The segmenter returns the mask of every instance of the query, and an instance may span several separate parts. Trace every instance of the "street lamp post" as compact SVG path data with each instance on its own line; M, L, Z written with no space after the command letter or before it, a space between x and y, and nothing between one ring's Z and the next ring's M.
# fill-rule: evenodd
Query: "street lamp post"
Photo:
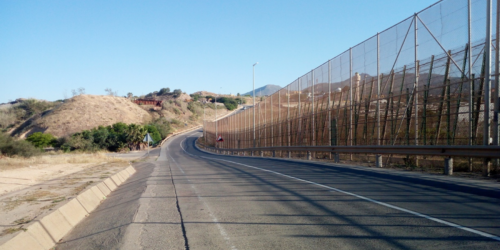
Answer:
M255 67L258 63L257 61L254 65L253 63L253 146L255 149L256 145L256 131L255 114Z

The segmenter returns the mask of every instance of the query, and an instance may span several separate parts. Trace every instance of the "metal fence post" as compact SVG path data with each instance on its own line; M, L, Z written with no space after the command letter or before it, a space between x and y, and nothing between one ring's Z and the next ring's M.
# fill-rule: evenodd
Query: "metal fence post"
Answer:
M485 62L484 89L485 87L484 96L484 114L483 141L483 145L489 145L490 135L490 111L491 95L490 97L491 89L491 37L492 27L491 29L492 21L492 0L487 0L487 16L486 31L485 52L486 58ZM490 176L490 167L491 163L489 158L485 158L483 166L483 176Z
M415 146L419 145L418 139L419 135L418 130L419 121L418 116L418 93L419 71L418 50L418 38L417 19L417 15L415 12L414 23L414 63L415 67L414 72L415 76L414 89L414 95L413 100L414 98L415 120ZM419 162L418 163L419 159L418 155L416 156L415 157L415 165L418 166Z
M380 122L380 97L381 99L380 92L381 88L380 83L381 83L380 74L380 36L378 32L377 34L377 101L376 112L377 118L376 116L377 122L377 145L380 146L382 138L381 139ZM376 167L382 168L383 166L383 162L382 155L378 154L376 156Z
M258 135L258 144L257 142L258 147L261 147L262 145L261 138L262 132L261 113L261 104L262 104L259 100L258 106L257 104L258 108L258 115L257 113L258 119L259 132Z
M302 131L302 119L300 111L301 111L300 102L300 95L302 95L302 90L300 86L302 81L298 77L297 84L299 87L299 102L298 106L299 110L298 116L296 117L298 120L298 125L299 123L298 130L299 130L298 133L300 135ZM299 145L302 145L301 141L299 141ZM301 139L299 135L299 140Z
M267 133L268 127L266 123L267 109L267 97L264 101L264 117L263 121L264 133L264 146L267 147ZM262 96L261 97L262 99Z
M327 107L328 117L328 137L329 145L332 146L332 142L331 123L331 85L331 60L329 60L328 63L328 103ZM332 153L329 153L329 158L331 161L332 157Z
M472 58L471 31L471 0L468 0L468 45L469 55L468 59L469 63L469 77L468 75L469 81L469 110L468 114L469 118L468 129L468 144L471 145L473 144L473 104L474 96L473 98L474 93L473 90L473 75L472 71L473 67L472 62ZM469 158L469 171L472 172L472 158Z
M499 77L500 51L500 10L500 0L497 0L496 21L495 23L496 27L496 43L495 48L496 46L495 55L495 90L494 97L493 130L493 145L499 146L500 141L500 129L499 124L500 102L500 84L499 80L500 76ZM495 168L498 172L500 165L500 159L495 159Z
M273 104L272 99L274 98L272 98L274 94L270 96L270 101L271 109L270 107L271 117L270 126L271 132L270 130L271 134L271 147L275 146L274 145L274 128L273 111Z
M311 70L312 91L312 106L311 125L311 133L312 135L311 146L316 146L315 135L315 107L314 103L315 99L314 97L315 91L314 92L315 81L315 77L314 70ZM310 157L314 157L316 153L312 152Z
M282 144L283 138L282 129L281 122L282 124L281 113L281 89L278 93L278 122L277 122L279 130L278 132L279 136L279 146L283 146Z
M350 112L349 119L349 133L348 131L349 145L353 147L353 136L352 138L353 133L352 129L353 123L353 90L352 92L353 84L352 64L352 46L349 50L349 75L350 79L349 98L349 108ZM350 155L350 159L352 162L353 158L353 156L351 153Z
M290 84L287 88L287 103L288 101L287 108L287 128L288 146L291 146L291 132L290 109ZM291 151L288 151L288 156L290 159L291 153Z

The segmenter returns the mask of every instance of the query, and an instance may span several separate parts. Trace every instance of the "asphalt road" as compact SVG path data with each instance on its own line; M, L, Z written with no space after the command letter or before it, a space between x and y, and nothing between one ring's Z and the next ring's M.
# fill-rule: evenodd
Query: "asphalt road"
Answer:
M135 164L137 173L115 191L97 209L58 244L57 249L297 249L500 249L500 190L496 188L484 189L476 186L456 185L447 181L404 175L391 171L377 171L367 168L284 160L214 155L202 152L194 148L194 140L201 133L195 132L173 138L162 147L161 154L158 150L151 152L159 157Z

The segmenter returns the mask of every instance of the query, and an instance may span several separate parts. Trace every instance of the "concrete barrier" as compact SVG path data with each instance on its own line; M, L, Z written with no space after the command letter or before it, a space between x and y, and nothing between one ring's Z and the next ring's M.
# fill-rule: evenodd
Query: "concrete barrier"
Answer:
M64 205L58 209L61 213L72 226L75 226L88 215L87 211L86 210L77 199L72 199L72 200Z
M129 175L133 175L135 173L135 169L134 172L132 169L134 168L131 166L125 169L125 170Z
M41 245L30 233L25 232L17 235L13 238L1 246L0 245L0 250L11 250L15 249L32 250L41 250L50 249L51 245L49 248L45 248L47 247ZM52 247L54 244L56 243L52 243ZM46 231L45 234L47 234Z
M79 201L88 213L92 212L100 203L100 198L91 190L89 189L77 196L78 201Z
M73 228L73 227L59 210L55 210L55 211L41 219L40 222L43 227L49 234L54 241L57 242L62 239L63 236Z
M120 179L116 173L115 175L114 175L110 177L112 181L113 181L116 186L119 186L123 181L122 182L121 177Z
M118 184L122 185L120 184L123 183L125 181L121 175L118 173L120 172L117 173L114 175L116 179L121 183Z
M126 169L130 172L128 173L135 174L136 172L136 171L134 167L131 166Z
M122 179L126 180L124 179L129 179L127 178L131 176L130 175L126 170L123 170L118 173L122 178Z
M49 249L53 247L55 243L51 236L48 233L43 227L40 222L39 223L38 221L27 227L27 229L26 233L30 234L39 244L41 246L45 249Z
M96 187L99 188L100 191L106 196L108 196L111 192L111 191L104 182L102 182L98 184L97 183Z
M106 199L106 195L104 195L104 193L100 191L98 187L97 186L93 186L90 190L99 198L99 204L102 200Z
M116 183L110 178L112 177L108 178L103 182L110 191L114 191L117 187Z

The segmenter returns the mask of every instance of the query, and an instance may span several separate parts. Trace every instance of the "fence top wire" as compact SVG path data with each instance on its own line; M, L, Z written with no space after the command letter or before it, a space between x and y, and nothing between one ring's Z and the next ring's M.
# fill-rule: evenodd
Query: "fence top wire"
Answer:
M419 11L414 14L387 28L368 38L353 46L322 64L311 70L313 71L317 70L320 68L329 61L334 61L334 60L339 58L346 54L348 54L352 49L363 45L368 42L372 39L374 39L379 35L399 26L400 25L413 19L420 14L424 13L427 10L445 1L446 0L440 0ZM312 71L309 71L300 76L296 79L300 79L303 78L307 79L307 75ZM408 28L411 28L413 22L410 22L410 27Z
M295 79L289 84L272 94L263 102L250 107L268 110L266 124L271 116L271 99L283 97L285 102L289 102L286 117L308 113L311 107L307 106L303 107L297 106L297 102L310 102L321 93L331 88L332 94L344 94L342 99L347 101L350 90L355 95L367 95L372 82L380 73L380 99L388 91L395 94L404 94L401 81L405 82L405 88L413 85L415 63L418 57L420 68L425 67L430 63L430 55L434 56L434 70L432 74L444 74L446 60L450 55L454 64L447 73L454 78L459 78L463 73L461 67L463 60L460 56L467 39L463 32L467 33L467 14L465 10L470 3L466 0L441 0L431 5L357 44ZM474 33L477 38L470 38L473 70L468 68L462 69L467 73L471 70L480 72L481 62L478 58L482 55L483 49L481 43L484 35L479 31ZM471 22L476 22L472 25L471 30L479 29L485 18L481 12L483 8L483 1L472 0L470 8L473 15ZM389 90L389 81L396 81L393 87ZM426 79L420 79L417 85L423 85ZM251 112L248 108L241 115L245 115ZM366 84L365 94L356 92L362 92ZM449 20L460 19L454 23ZM311 91L315 91L313 95L309 95ZM356 82L357 77L362 80ZM342 106L339 100L338 107ZM417 32L419 37L414 37ZM355 77L355 72L360 75ZM261 120L259 125L265 122Z

